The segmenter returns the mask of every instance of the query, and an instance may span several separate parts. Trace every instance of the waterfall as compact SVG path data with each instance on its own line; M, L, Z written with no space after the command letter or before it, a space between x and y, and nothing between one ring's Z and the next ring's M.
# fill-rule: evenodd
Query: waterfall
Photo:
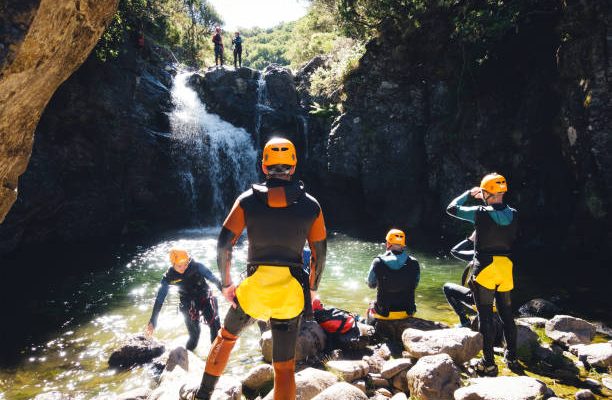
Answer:
M309 152L308 131L308 116L306 115L300 115L299 118L301 120L302 124L302 131L304 143L304 156L306 160L309 158Z
M255 135L257 142L256 144L258 149L262 146L260 133L262 121L263 113L267 111L273 111L273 109L269 106L267 89L266 84L264 73L260 72L257 84L257 103L255 109L256 114L255 129Z
M192 206L196 207L202 195L211 196L211 213L216 219L223 218L231 206L232 197L245 190L249 185L257 180L256 163L257 152L254 148L248 132L223 120L217 115L209 113L195 91L186 84L191 73L181 72L174 78L171 95L174 108L169 117L172 136L180 143L181 157L180 175L186 179L185 185L191 189ZM204 174L210 181L210 188L202 188L197 181L204 179ZM195 215L199 215L199 210L193 210Z

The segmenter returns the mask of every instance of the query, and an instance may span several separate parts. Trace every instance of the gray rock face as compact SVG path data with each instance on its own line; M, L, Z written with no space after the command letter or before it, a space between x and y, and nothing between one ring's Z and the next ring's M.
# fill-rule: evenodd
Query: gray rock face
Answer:
M325 364L327 369L331 372L342 377L343 381L350 382L360 379L364 377L368 374L369 370L369 366L367 362L362 360L340 360L336 361L329 361Z
M439 354L437 355L421 357L416 364L407 373L408 386L411 395L421 400L452 400L454 391L461 386L460 375L459 371L448 354Z
M268 364L263 364L253 368L249 371L247 375L242 381L243 386L247 388L252 390L257 391L261 389L266 386L273 384L274 376L274 370L272 366Z
M434 355L444 353L448 354L456 363L460 364L469 360L475 356L482 348L482 335L467 328L453 328L448 329L429 331L421 331L414 329L408 329L403 332L402 339L406 351L411 357L418 358L429 355Z
M312 399L326 389L338 382L338 377L332 373L313 368L308 368L296 374L296 400L310 400ZM264 400L272 400L274 395L274 390L273 390L267 394Z
M595 326L582 319L566 315L557 315L547 322L545 326L546 335L552 339L566 346L578 344L587 344L591 342L596 331Z
M314 321L307 321L303 320L300 327L300 332L297 339L295 361L300 361L310 357L318 355L325 349L326 341L326 335L322 328ZM262 334L260 341L263 356L265 361L271 363L272 361L272 336L271 331L267 331Z
M478 378L470 379L470 386L461 388L455 391L454 396L454 400L538 400L543 398L547 392L547 386L536 379L523 376L517 377L507 377L506 376L491 378Z
M529 301L519 307L519 313L521 317L533 317L550 318L557 314L561 311L560 308L553 303L547 300L539 298L537 298Z
M159 342L145 338L144 336L135 336L130 338L122 344L120 348L114 351L109 358L108 363L110 367L119 368L129 368L135 365L143 364L149 362L163 354L165 348L163 344Z
M341 399L346 400L367 400L368 398L363 391L348 383L344 382L339 382L326 389L322 392L313 398L313 400L337 400Z
M537 334L530 327L530 325L520 321L516 321L517 331L517 349L519 357L523 357L530 356L534 351L539 344L539 338Z
M570 347L570 351L578 357L587 367L591 367L605 369L612 367L612 342L605 343L600 343L585 345L579 344Z
M382 367L381 376L386 379L390 379L399 373L407 370L411 368L414 364L411 359L403 358L395 359L386 361Z
M574 396L575 400L595 400L596 398L594 394L588 389L584 389L577 391Z
M151 390L147 388L138 388L121 394L116 397L116 400L147 400L152 393L152 390Z
M71 400L75 398L71 395L67 394L57 391L53 391L45 393L39 394L32 399L35 400Z
M531 326L535 328L544 328L547 321L549 321L545 318L537 317L522 317L515 319L517 323L521 322L522 323Z

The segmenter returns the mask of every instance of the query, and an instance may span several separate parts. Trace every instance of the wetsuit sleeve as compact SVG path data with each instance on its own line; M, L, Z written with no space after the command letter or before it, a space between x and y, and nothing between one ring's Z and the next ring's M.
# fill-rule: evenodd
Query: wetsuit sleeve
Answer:
M460 260L468 262L474 258L474 242L468 238L462 241L453 247L450 251L451 255Z
M153 309L150 319L150 323L156 328L158 317L164 302L169 290L169 284L165 276L161 281L161 285L158 290Z
M474 223L476 211L480 210L480 206L464 206L470 196L470 191L466 191L461 195L451 201L447 208L447 213L452 216L456 218L468 221Z
M326 231L325 223L322 211L320 208L318 214L315 220L311 226L310 231L307 237L311 251L310 268L310 277L309 281L311 290L317 290L325 265L326 255L327 250Z
M213 283L220 291L222 286L222 285L220 280L205 266L201 263L198 263L198 270L201 275L207 280Z
M372 261L368 275L367 282L368 287L374 290L377 286L377 279L375 271L375 266L377 265L379 258L377 257Z
M232 283L230 271L233 247L239 238L246 224L244 211L240 204L240 200L236 200L232 209L226 219L219 235L217 246L217 264L221 277L222 287L229 287Z
M420 264L419 264L417 260L414 264L416 269L415 278L415 286L414 284L415 289L417 288L420 282L421 272Z

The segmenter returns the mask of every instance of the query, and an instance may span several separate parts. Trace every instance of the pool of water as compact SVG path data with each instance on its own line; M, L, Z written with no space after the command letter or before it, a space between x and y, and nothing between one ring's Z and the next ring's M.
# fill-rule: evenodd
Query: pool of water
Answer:
M79 398L86 399L101 395L109 395L152 384L151 375L146 369L137 368L127 372L117 372L108 368L107 361L110 354L125 337L142 331L148 321L159 281L168 264L167 260L169 248L180 247L189 250L193 257L215 270L217 229L200 229L180 232L152 246L139 249L126 261L118 261L104 270L81 277L77 289L73 281L65 287L55 288L55 292L74 291L74 296L50 302L48 312L63 314L66 323L46 341L32 344L23 350L16 366L0 370L0 399L26 399L40 393L54 390L73 393ZM319 293L323 303L363 314L376 292L368 288L365 282L370 263L375 256L383 251L383 244L360 240L338 233L332 233L329 239L327 264L320 287ZM421 282L417 292L418 317L454 323L455 319L442 294L441 285L448 280L458 280L463 267L459 262L415 253L422 266ZM178 296L174 288L168 297L160 315L155 337L170 346L185 345L187 335L181 315L178 311ZM254 325L244 333L238 342L230 360L228 372L239 375L261 359L258 342L260 333ZM245 268L247 242L243 240L235 247L232 273L236 282ZM196 354L206 356L209 347L207 328L204 328ZM228 304L220 299L221 315L225 314Z

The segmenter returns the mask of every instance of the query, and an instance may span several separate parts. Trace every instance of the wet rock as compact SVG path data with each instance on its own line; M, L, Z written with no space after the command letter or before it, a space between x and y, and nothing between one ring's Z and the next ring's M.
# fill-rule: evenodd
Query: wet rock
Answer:
M547 300L539 298L537 298L529 301L519 307L519 315L522 317L533 317L550 318L557 314L561 311L560 308L553 303Z
M605 343L599 343L586 345L578 344L570 347L570 352L575 355L588 367L606 369L612 366L612 342L607 342Z
M327 369L331 372L337 375L341 376L344 381L349 382L365 377L369 371L369 367L368 363L362 360L355 361L351 360L340 360L336 361L330 361L325 364Z
M372 373L368 374L368 376L369 381L373 387L378 388L382 387L387 388L391 386L390 382L379 374L377 373Z
M404 331L402 338L406 351L412 358L418 358L429 355L434 355L444 353L448 354L456 363L461 364L476 356L482 348L482 335L467 328L454 328L429 331L422 331L414 329L408 329Z
M295 377L296 381L296 399L305 400L310 400L339 381L338 377L332 373L313 368L308 368L297 373ZM272 400L274 395L274 390L273 390L267 394L264 400Z
M153 359L162 355L165 349L163 344L154 340L148 339L141 335L137 335L130 338L121 344L120 348L114 351L109 358L108 363L110 367L126 369L133 366L151 362Z
M249 389L254 391L258 391L267 386L273 385L274 375L274 370L272 366L268 364L263 364L253 368L249 371L247 375L242 381L243 386Z
M406 394L402 393L398 393L392 396L391 400L408 400Z
M404 392L408 392L409 390L407 376L405 373L401 373L396 375L390 380L391 382L391 386L395 389Z
M577 391L574 396L575 400L596 400L595 396L591 390L587 389L584 389Z
M152 400L176 400L179 396L179 390L184 384L190 387L196 387L200 384L205 365L204 361L191 352L188 351L181 346L172 350L169 354L168 361L165 369L160 378L159 386L154 390L149 399ZM240 400L242 395L242 385L240 381L227 375L222 375L219 380L211 399L212 400Z
M607 375L602 378L602 383L607 389L612 390L612 377L608 375Z
M595 326L582 319L566 315L557 315L545 324L545 331L546 335L555 341L567 346L578 344L587 344L591 342L596 331Z
M411 368L414 364L411 359L403 358L393 359L385 362L382 368L381 372L381 376L386 379L390 379L399 373L407 370Z
M420 358L414 366L406 374L411 395L421 400L453 400L453 393L461 386L460 375L459 371L448 354L439 354L437 355L427 356Z
M378 395L381 395L387 398L391 398L393 394L392 393L392 392L387 389L383 388L378 388L375 393Z
M504 376L492 378L474 378L469 380L471 386L463 387L454 392L454 400L538 400L544 398L547 393L547 388L545 384L533 378L523 376L517 377L511 377Z
M147 400L152 393L152 390L147 388L139 388L126 392L125 392L117 396L114 400Z
M595 390L599 390L601 388L602 384L598 381L596 379L590 378L586 378L584 382L584 384L588 386L590 388Z
M346 382L340 382L331 386L313 398L313 400L337 400L341 399L352 400L367 400L368 398L363 391L350 384Z
M517 351L520 358L525 360L530 361L537 346L539 346L539 338L537 334L532 330L528 324L518 321L517 322L516 326L517 328Z
M67 394L57 391L53 391L49 392L36 395L33 399L34 400L72 400L75 398L71 395Z
M295 361L301 361L311 357L320 355L325 348L326 342L326 334L316 321L302 321L300 328L300 332L297 339ZM272 336L271 331L266 331L261 335L260 344L264 360L270 363L272 362Z
M535 328L544 328L546 323L549 319L538 317L523 317L515 319L517 323L521 322L521 323L529 325Z
M354 382L351 384L363 392L366 393L367 389L367 386L365 380L359 380Z

